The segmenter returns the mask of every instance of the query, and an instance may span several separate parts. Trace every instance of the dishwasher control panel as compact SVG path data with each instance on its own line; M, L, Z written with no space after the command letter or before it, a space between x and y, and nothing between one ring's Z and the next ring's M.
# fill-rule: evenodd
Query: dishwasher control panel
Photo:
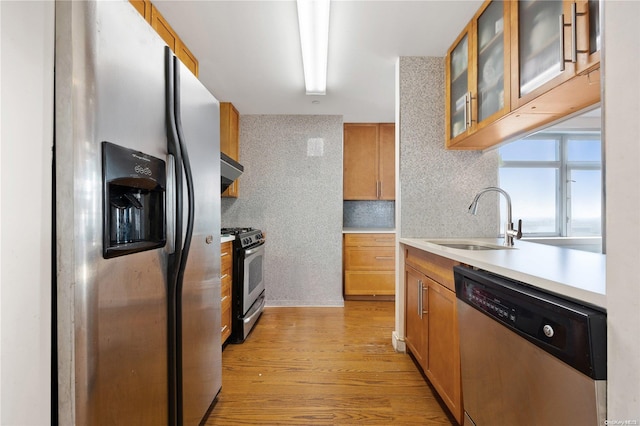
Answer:
M542 291L533 287L492 273L463 266L455 266L454 273L457 300L475 308L554 356L593 378L606 377L606 313Z
M459 297L475 308L494 318L508 327L526 335L530 340L534 339L542 344L550 346L560 351L569 350L568 329L572 327L579 328L582 326L571 319L562 316L552 309L545 312L528 300L517 300L517 296L505 288L496 288L471 280L464 280L462 284L462 291Z
M474 306L499 319L505 321L515 324L517 312L515 308L495 295L485 289L484 287L472 282L466 282L464 287L466 299Z

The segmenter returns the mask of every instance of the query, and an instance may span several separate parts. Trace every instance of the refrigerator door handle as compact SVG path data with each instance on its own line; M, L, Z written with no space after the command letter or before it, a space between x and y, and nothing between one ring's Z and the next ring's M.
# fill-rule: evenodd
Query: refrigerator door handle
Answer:
M187 200L187 223L179 270L179 278L178 285L181 286L183 274L185 269L191 243L194 227L195 197L193 185L193 175L191 169L188 153L185 144L185 139L181 120L180 97L180 63L177 57L173 56L173 60L174 64L173 68L174 72L174 110L175 124L178 138L177 139L181 155L180 160L182 164L186 180Z
M168 154L174 158L173 165L173 194L172 198L175 202L172 220L174 225L173 246L173 252L168 255L167 306L168 323L167 327L168 353L168 414L169 424L174 425L178 424L179 414L179 404L178 400L180 393L179 384L180 384L178 368L180 353L179 341L180 329L179 319L180 313L176 300L179 294L180 268L182 258L183 204L183 179L182 160L176 125L175 114L174 70L173 55L169 47L165 45L165 71L167 143Z
M172 182L171 200L173 204L171 207L173 209L172 217L167 220L173 221L173 249L171 252L169 270L175 273L170 275L171 282L174 284L182 257L183 205L183 185L182 152L179 140L177 125L175 104L176 106L175 73L172 51L165 45L166 98L167 136L167 148L170 159L169 164L172 169L169 175Z
M176 167L174 155L169 154L167 157L167 177L165 203L166 233L166 249L167 254L174 254L176 245L176 182Z

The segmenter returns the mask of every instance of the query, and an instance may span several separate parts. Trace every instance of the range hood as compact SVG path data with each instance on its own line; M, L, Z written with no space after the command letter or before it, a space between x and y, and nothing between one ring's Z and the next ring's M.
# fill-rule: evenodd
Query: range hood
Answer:
M221 174L221 193L225 191L243 172L244 170L243 166L236 161L231 158L227 155L221 152L220 154L221 160L220 172Z

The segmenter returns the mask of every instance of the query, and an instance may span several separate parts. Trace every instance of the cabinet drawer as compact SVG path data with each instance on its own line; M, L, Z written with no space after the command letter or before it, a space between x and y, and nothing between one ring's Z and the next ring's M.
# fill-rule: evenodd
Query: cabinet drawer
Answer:
M221 270L222 274L220 275L223 275L225 271L229 270L229 272L232 268L231 256L229 255L225 256L227 257L221 257Z
M233 242L229 241L221 244L221 271L224 272L227 268L230 269L232 264L232 243Z
M366 271L395 271L395 253L394 249L383 249L375 247L359 247L355 248L347 247L345 250L345 262L344 269L351 271L355 270Z
M386 233L382 234L344 234L344 245L348 247L393 247L395 244L395 234L391 233Z
M221 322L221 341L223 345L231 333L231 302L227 306L223 305L222 309Z
M229 289L226 293L222 293L221 300L221 308L223 312L226 306L230 308L231 304L231 297L230 286Z
M427 252L417 249L407 248L405 260L407 264L412 266L425 275L448 288L450 290L455 292L455 286L453 272L453 266L458 265L459 262Z
M220 274L221 280L229 279L228 280L230 281L232 278L232 269L230 265L227 268L223 267L221 270L221 276Z
M379 271L363 272L357 271L347 271L345 274L345 295L395 295L395 272Z
M231 287L232 279L231 275L224 275L221 279L221 296L223 299L226 295L227 296L231 297Z

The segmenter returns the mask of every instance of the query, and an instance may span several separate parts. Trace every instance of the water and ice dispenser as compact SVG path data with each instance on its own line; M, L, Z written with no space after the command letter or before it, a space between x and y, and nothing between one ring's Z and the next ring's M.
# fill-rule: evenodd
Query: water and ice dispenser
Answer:
M166 220L165 205L166 175L165 162L152 156L107 142L102 142L104 209L103 238L103 258L110 258L165 246L166 241Z

